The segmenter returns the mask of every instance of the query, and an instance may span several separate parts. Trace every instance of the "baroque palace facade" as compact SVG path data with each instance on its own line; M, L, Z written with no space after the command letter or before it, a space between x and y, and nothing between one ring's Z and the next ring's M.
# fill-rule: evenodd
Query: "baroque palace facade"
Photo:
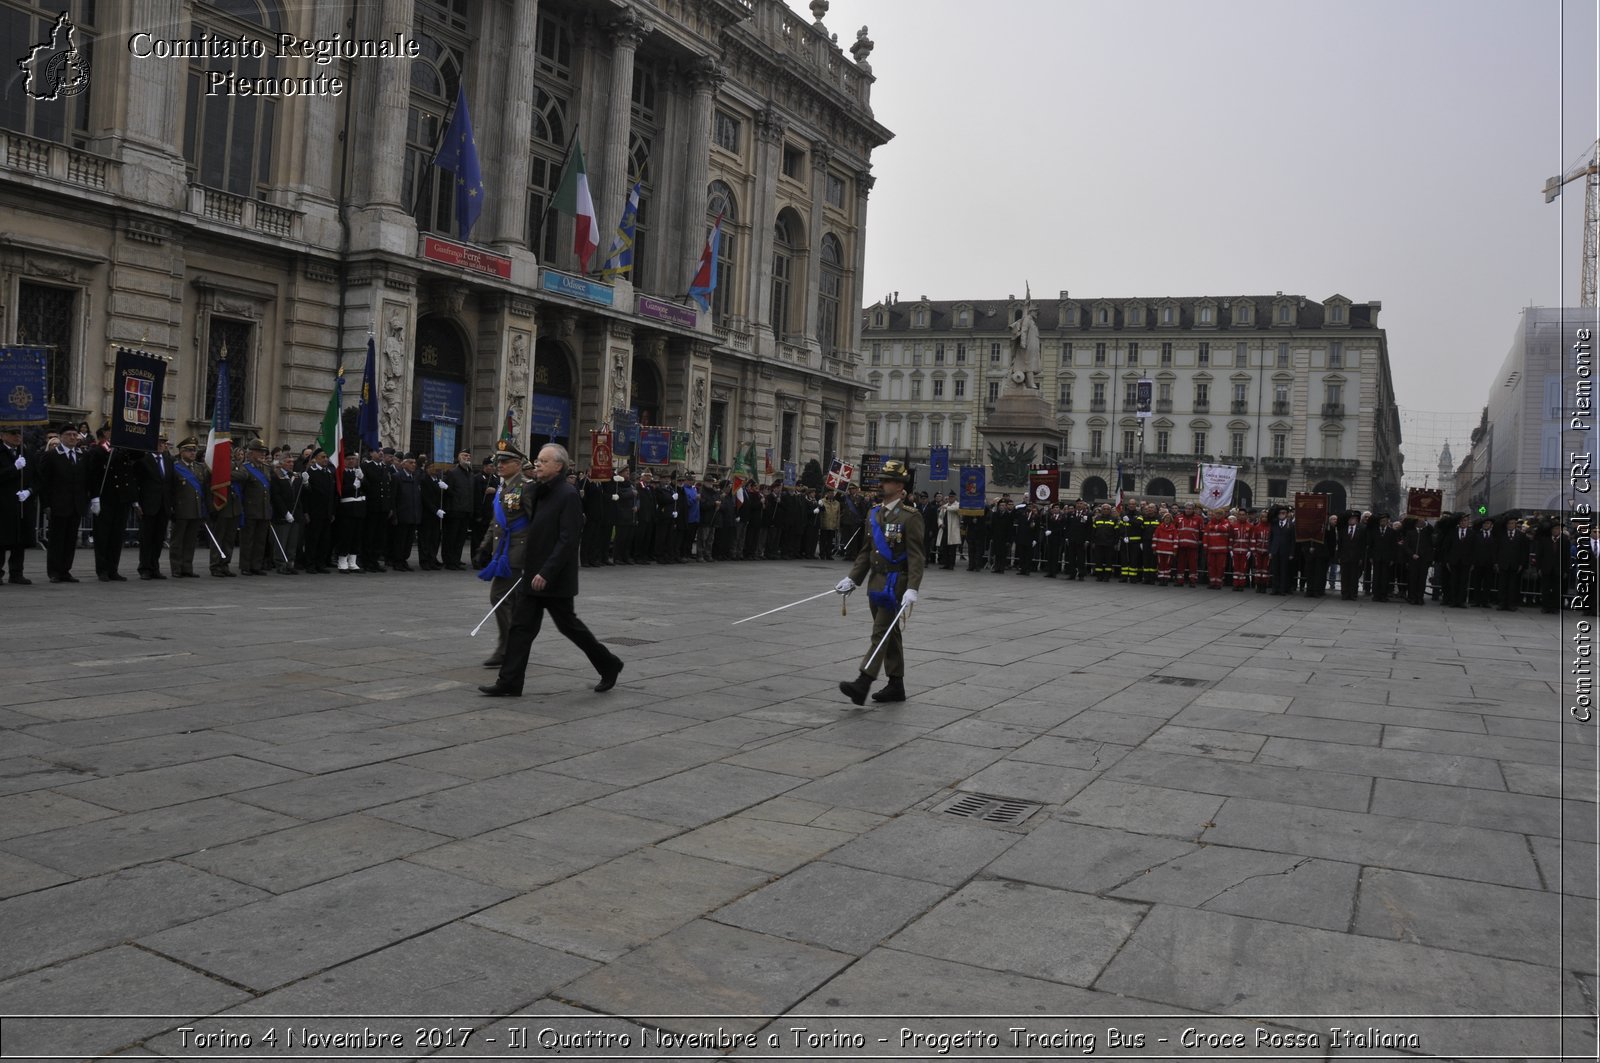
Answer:
M585 464L590 430L631 408L642 422L688 431L688 468L726 470L744 440L796 461L862 447L866 390L857 326L871 152L893 135L872 118L866 28L845 56L820 19L808 24L779 0L402 0L305 4L270 0L0 0L1 35L20 49L50 41L65 10L77 50L46 84L47 52L25 94L14 76L0 107L0 341L49 346L51 417L98 422L108 413L113 348L125 345L168 356L166 424L183 436L209 425L217 373L229 372L234 433L301 445L315 437L341 361L347 405L355 404L369 334L377 341L382 441L442 458L495 440L509 406L517 408L522 443L562 442ZM457 239L452 174L431 165L460 86L469 104L485 202L468 244ZM601 233L589 277L577 275L570 218L549 209L573 134L582 142ZM641 187L633 278L604 284L595 277L635 179ZM709 314L685 296L708 233L721 216L720 279Z
M1326 491L1332 510L1350 506L1401 513L1400 430L1385 333L1378 325L1381 302L1356 303L1338 294L1319 302L1295 295L1158 298L1081 298L1062 291L1054 301L1035 297L1041 340L1041 392L1053 410L1061 437L1056 459L1067 477L1064 497L1103 498L1116 493L1119 467L1125 491L1193 501L1195 468L1203 462L1238 466L1236 501L1243 506L1292 501L1296 491ZM942 445L951 447L951 463L992 465L980 430L998 399L1010 361L1011 328L1024 302L1018 298L901 301L897 293L866 308L862 314L866 380L876 393L867 406L867 451L894 454ZM1150 417L1138 416L1137 390L1140 379L1152 381ZM1020 495L1026 483L1000 483L991 471L988 493Z

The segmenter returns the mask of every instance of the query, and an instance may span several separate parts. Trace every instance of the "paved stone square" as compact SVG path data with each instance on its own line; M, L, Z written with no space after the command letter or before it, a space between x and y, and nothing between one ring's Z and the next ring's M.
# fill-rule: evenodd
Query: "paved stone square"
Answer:
M731 621L832 586L839 563L756 562L585 570L578 612L627 662L617 689L598 696L584 659L551 629L538 640L523 699L481 698L492 635L467 636L489 605L485 584L452 572L3 588L8 627L0 723L0 1015L84 1015L4 1024L5 1054L335 1057L357 1051L337 1034L400 1035L380 1056L832 1056L1111 1058L1398 1056L1592 1058L1596 1051L1596 729L1570 721L1559 689L1575 615L1513 614L930 571L907 638L909 703L856 710L835 689L867 647L866 601L825 599L734 628ZM1039 806L1020 823L988 823L941 810L964 792Z

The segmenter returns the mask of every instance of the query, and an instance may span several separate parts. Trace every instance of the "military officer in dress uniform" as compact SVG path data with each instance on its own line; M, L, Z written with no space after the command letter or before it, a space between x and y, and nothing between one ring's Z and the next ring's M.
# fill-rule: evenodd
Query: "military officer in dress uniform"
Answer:
M171 501L173 515L168 556L169 571L174 578L198 578L193 566L193 554L202 535L210 504L210 474L205 464L197 458L199 443L197 437L189 436L180 441L177 457L172 467L173 477Z
M863 533L863 541L849 574L835 588L839 594L849 594L866 578L873 619L872 644L855 680L840 683L840 690L857 705L862 705L881 668L887 672L888 684L872 698L880 702L904 701L906 697L903 682L905 667L901 630L897 625L891 634L890 627L903 604L915 604L924 570L925 531L921 514L904 499L913 475L904 462L892 459L884 463L880 473L884 502L870 511ZM881 640L886 642L881 652L871 653Z
M479 564L479 578L489 581L490 603L500 603L493 613L498 632L496 648L483 665L497 669L503 664L514 607L507 594L524 568L529 519L522 509L522 496L526 483L524 472L525 456L503 439L495 456L501 484L494 501L493 519L476 559Z
M244 517L243 529L239 539L240 557L240 574L249 576L264 575L269 558L272 512L270 470L267 465L268 447L261 439L255 439L247 446L245 462L232 473L232 482L237 485Z

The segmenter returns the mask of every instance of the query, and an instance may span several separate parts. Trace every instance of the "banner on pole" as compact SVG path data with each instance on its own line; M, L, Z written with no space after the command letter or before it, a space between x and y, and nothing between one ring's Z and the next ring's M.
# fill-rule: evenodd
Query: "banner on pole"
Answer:
M668 463L670 450L670 429L666 427L652 426L640 426L637 449L639 462L648 465L663 465Z
M784 485L792 487L797 484L797 475L796 462L792 461L784 461L782 471Z
M1154 381L1149 378L1141 378L1136 384L1136 408L1137 416L1142 419L1152 417L1152 404Z
M670 436L671 440L669 458L673 462L685 462L687 458L687 447L690 434L686 431L673 431Z
M17 425L40 425L48 422L48 413L46 404L47 390L48 356L44 348L20 346L0 346L0 424Z
M1406 515L1423 519L1438 519L1442 514L1442 489L1410 488L1408 492Z
M961 466L959 475L960 489L959 505L961 514L965 516L981 516L984 511L986 503L986 466Z
M832 461L828 472L825 477L825 487L830 490L838 490L843 489L854 479L855 467L839 458L835 457Z
M1237 467L1226 465L1215 465L1201 464L1200 469L1200 478L1198 503L1208 509L1226 506L1232 502L1237 472Z
M949 479L949 456L950 448L946 446L931 446L930 452L928 480L942 482Z
M1323 493L1309 493L1297 492L1294 497L1296 542L1316 541L1320 542L1324 540L1328 511L1328 496Z
M1046 505L1059 501L1059 473L1056 467L1030 469L1029 478L1029 499L1037 504Z
M144 352L118 347L115 360L114 399L111 414L111 443L113 447L149 451L155 451L160 430L162 399L167 363L162 359Z
M612 434L610 429L603 428L591 431L591 449L592 459L589 477L593 480L609 480L613 475L613 463Z
M883 459L881 454L863 453L859 468L861 476L860 481L862 488L869 491L877 488L881 485L880 475Z

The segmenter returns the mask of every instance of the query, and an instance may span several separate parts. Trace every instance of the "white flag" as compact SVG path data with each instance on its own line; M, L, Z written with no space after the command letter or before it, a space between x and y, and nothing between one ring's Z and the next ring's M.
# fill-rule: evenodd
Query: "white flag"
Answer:
M1233 496L1237 467L1226 465L1201 465L1201 485L1198 502L1208 509L1220 507L1230 504Z

